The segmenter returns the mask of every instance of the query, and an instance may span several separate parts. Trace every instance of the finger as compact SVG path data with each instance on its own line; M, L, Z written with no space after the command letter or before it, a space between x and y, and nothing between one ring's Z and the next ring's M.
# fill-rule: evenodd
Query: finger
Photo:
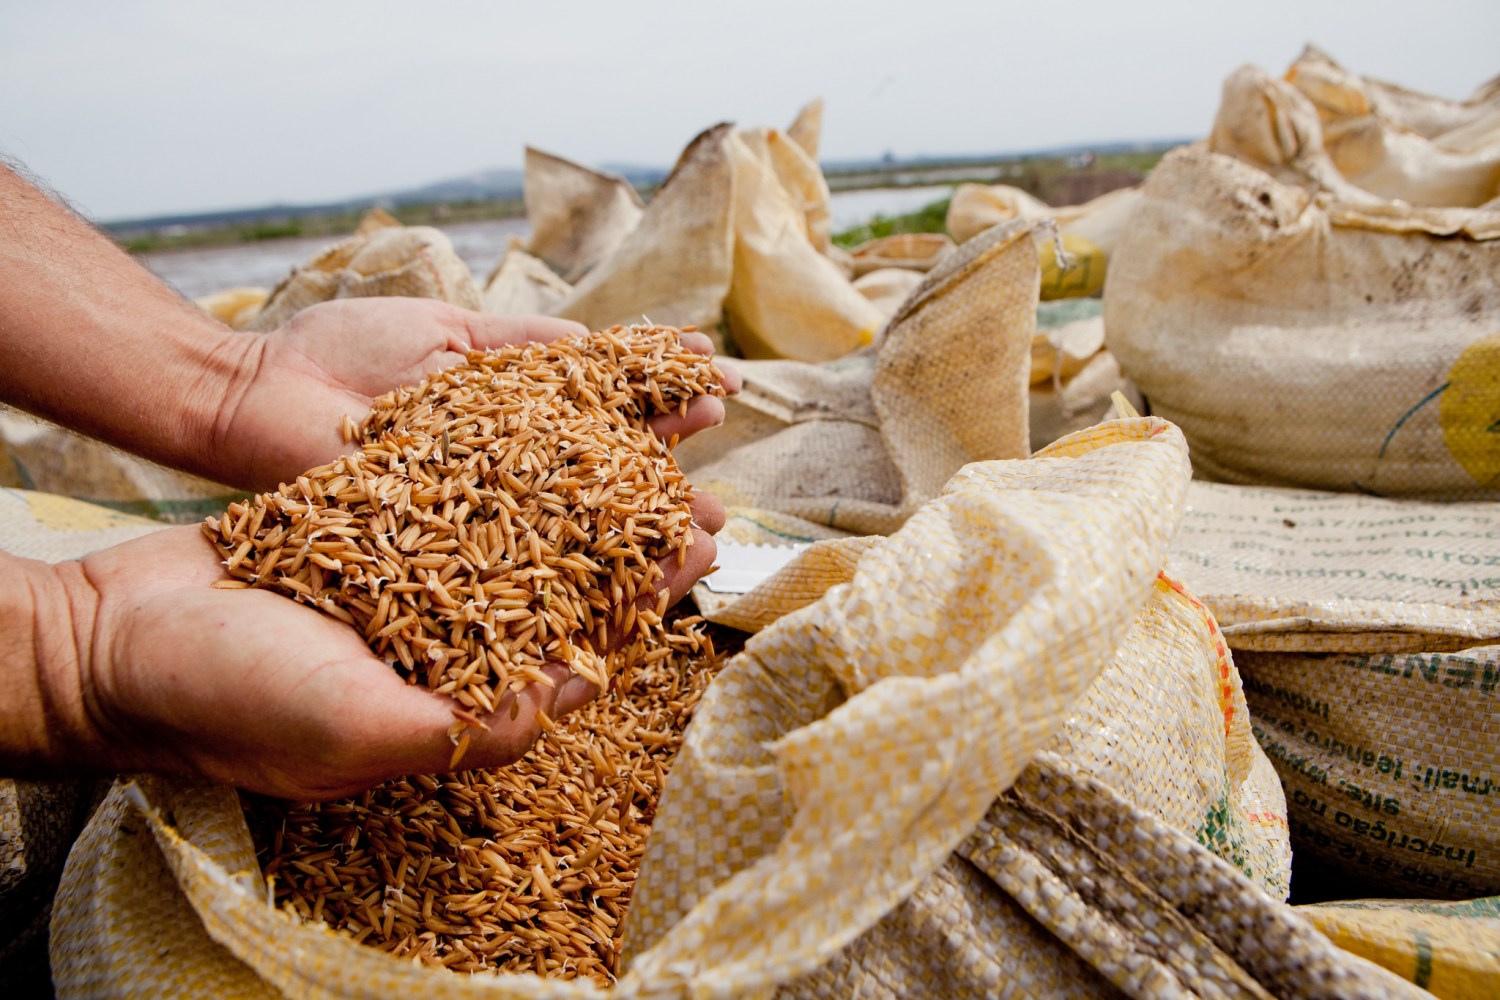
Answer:
M200 763L196 770L253 790L294 799L317 800L344 797L389 779L412 773L442 773L452 770L455 745L449 737L456 703L449 697L412 686L367 651L353 631L306 608L290 604L281 614L295 616L307 628L299 657L268 657L291 675L260 679L292 695L281 705L283 729L300 734L289 758L274 761L275 754L235 754ZM591 683L553 662L541 668L552 684L536 683L502 696L498 710L483 720L489 729L466 728L468 744L457 766L461 769L505 766L524 756L543 731L542 715L553 721L583 706L598 694ZM663 560L659 587L667 592L669 605L679 602L712 566L718 550L710 533L696 527L679 563L675 555ZM213 592L215 602L259 598L278 602L282 599L255 590ZM224 719L210 720L214 731L234 731L232 712ZM637 607L656 608L657 596L645 594ZM241 637L244 646L254 645L255 639ZM235 615L236 622L251 616Z
M722 359L718 359L715 363L722 375L721 384L728 395L735 395L742 389L743 383L742 375L737 366Z
M650 418L649 425L658 438L670 442L674 434L680 441L702 430L720 425L724 422L726 410L722 399L716 396L700 395L689 399L685 415L676 411Z
M700 332L683 332L680 337L680 341L684 347L693 352L711 356L715 354L715 345L711 338ZM742 377L732 364L726 362L721 358L716 358L715 363L723 375L722 385L728 394L732 395L740 391L742 384Z
M589 329L576 321L544 316L496 316L480 313L468 313L465 318L465 329L473 349L486 350L530 341L549 342L565 337L588 335Z
M292 789L292 798L325 799L346 796L400 775L445 773L453 770L456 745L450 733L457 718L452 712L458 705L451 697L407 684L383 663L371 670L351 661L352 666L362 669L363 683L348 687L358 692L356 699L328 704L326 709L345 729L349 753L332 761L324 759L311 782L305 774ZM533 683L515 692L504 693L495 712L481 719L487 728L465 727L456 738L467 743L457 762L458 770L507 766L525 755L543 732L542 716L553 721L591 701L598 694L593 685L556 662L541 667L551 684Z
M668 605L674 605L689 593L694 585L713 568L717 555L717 547L712 535L702 528L694 528L693 533L693 544L685 548L680 565L677 556L670 556L659 563L663 571L663 577L658 585L659 589L664 589L669 593Z
M487 732L472 734L469 748L463 759L463 767L501 766L521 757L541 734L539 711L554 721L592 701L599 693L595 686L560 663L548 663L541 669L554 682L552 687L534 683L518 692L505 694L495 714L484 720L492 728ZM695 527L681 563L673 556L661 561L663 573L657 593L642 595L637 602L637 610L656 609L661 588L668 592L668 606L674 605L689 593L693 585L713 566L717 551L712 535L700 527ZM718 520L722 523L722 507L710 494L702 494L706 517L713 521L713 507L719 510ZM610 644L617 647L629 637L611 631Z
M466 354L455 351L450 350L440 352L432 356L432 361L426 368L424 375L433 374L453 368L466 362Z
M691 502L691 507L694 525L711 534L717 534L725 524L726 514L722 503L714 494L703 492L694 492Z

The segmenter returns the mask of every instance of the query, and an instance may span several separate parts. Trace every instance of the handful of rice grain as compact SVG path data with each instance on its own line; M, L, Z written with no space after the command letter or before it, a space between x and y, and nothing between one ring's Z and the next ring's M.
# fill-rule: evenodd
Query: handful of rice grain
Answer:
M234 580L279 591L355 626L370 646L413 682L452 696L470 712L493 713L505 691L548 680L540 667L558 661L603 689L620 651L610 652L611 639L634 633L636 646L670 641L662 626L666 598L656 601L657 562L691 545L691 490L666 445L649 432L648 417L684 409L696 394L724 394L721 376L709 357L684 349L675 328L634 326L546 343L530 343L469 354L466 362L378 398L359 429L346 420L346 437L358 433L360 449L228 510L204 526Z
M508 970L610 983L618 972L622 922L663 782L693 708L722 661L693 618L665 624L665 598L655 599L658 563L691 544L691 491L667 448L646 427L650 416L683 409L693 395L724 392L711 359L684 349L670 327L619 327L583 338L470 353L465 363L378 398L362 426L345 430L362 448L211 519L204 527L239 584L268 587L349 623L411 682L451 695L471 712L492 712L507 689L546 679L541 664L557 660L601 687L601 698L547 729L527 756L509 768L397 779L342 802L295 805L247 796L247 812L276 901L306 919L326 922L393 954L463 971Z

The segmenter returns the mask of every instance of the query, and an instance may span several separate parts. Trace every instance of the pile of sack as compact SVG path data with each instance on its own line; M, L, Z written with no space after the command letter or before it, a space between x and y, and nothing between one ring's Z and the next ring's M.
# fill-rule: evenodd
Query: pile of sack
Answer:
M1061 210L1000 187L956 191L944 239L895 238L845 254L828 237L828 190L816 163L821 107L811 106L788 131L717 126L694 139L649 205L621 180L533 150L526 161L530 240L512 247L481 286L437 231L374 222L235 315L246 328L270 329L310 302L341 295L425 294L496 312L548 312L598 326L640 318L717 330L746 376L723 427L678 448L692 481L730 504L725 541L804 548L746 594L694 588L704 614L753 636L704 697L663 797L631 911L621 996L1198 995L1475 996L1500 988L1500 757L1493 728L1500 661L1500 454L1485 438L1500 417L1496 175L1500 86L1457 104L1362 79L1310 49L1281 81L1249 68L1231 75L1211 137L1169 155L1141 187ZM138 778L114 787L71 852L51 932L57 991L330 996L431 992L500 997L583 996L587 986L526 976L464 978L402 962L272 908L234 792L178 779ZM58 503L13 491L53 533L17 517L0 546L40 543L57 559L151 525L129 518L57 520ZM1287 905L1304 872L1324 874L1327 903ZM1039 393L1052 393L1051 424L1036 423Z

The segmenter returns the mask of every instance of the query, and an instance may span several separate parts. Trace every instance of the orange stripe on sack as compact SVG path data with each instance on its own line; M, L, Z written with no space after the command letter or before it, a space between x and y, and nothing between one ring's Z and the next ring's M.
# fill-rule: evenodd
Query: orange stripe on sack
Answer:
M1224 716L1226 737L1230 734L1236 711L1232 696L1233 690L1230 681L1230 661L1227 647L1212 612L1199 600L1174 579L1161 572L1158 576L1156 584L1158 590L1175 592L1183 597L1200 615L1208 631L1213 651L1217 660L1219 677L1222 682L1220 692L1221 710Z

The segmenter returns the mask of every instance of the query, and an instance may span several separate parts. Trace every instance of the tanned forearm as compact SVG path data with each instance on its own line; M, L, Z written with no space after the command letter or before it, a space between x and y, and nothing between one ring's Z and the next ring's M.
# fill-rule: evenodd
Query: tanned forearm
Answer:
M175 294L102 234L0 164L0 400L164 464L218 479L225 477L214 448L216 423L257 363L258 338L230 330Z
M7 694L0 702L0 761L4 761L4 773L15 776L56 774L74 770L100 750L87 735L87 711L79 666L92 644L93 593L77 561L56 566L0 553L0 682ZM108 768L108 761L96 760L93 768Z

